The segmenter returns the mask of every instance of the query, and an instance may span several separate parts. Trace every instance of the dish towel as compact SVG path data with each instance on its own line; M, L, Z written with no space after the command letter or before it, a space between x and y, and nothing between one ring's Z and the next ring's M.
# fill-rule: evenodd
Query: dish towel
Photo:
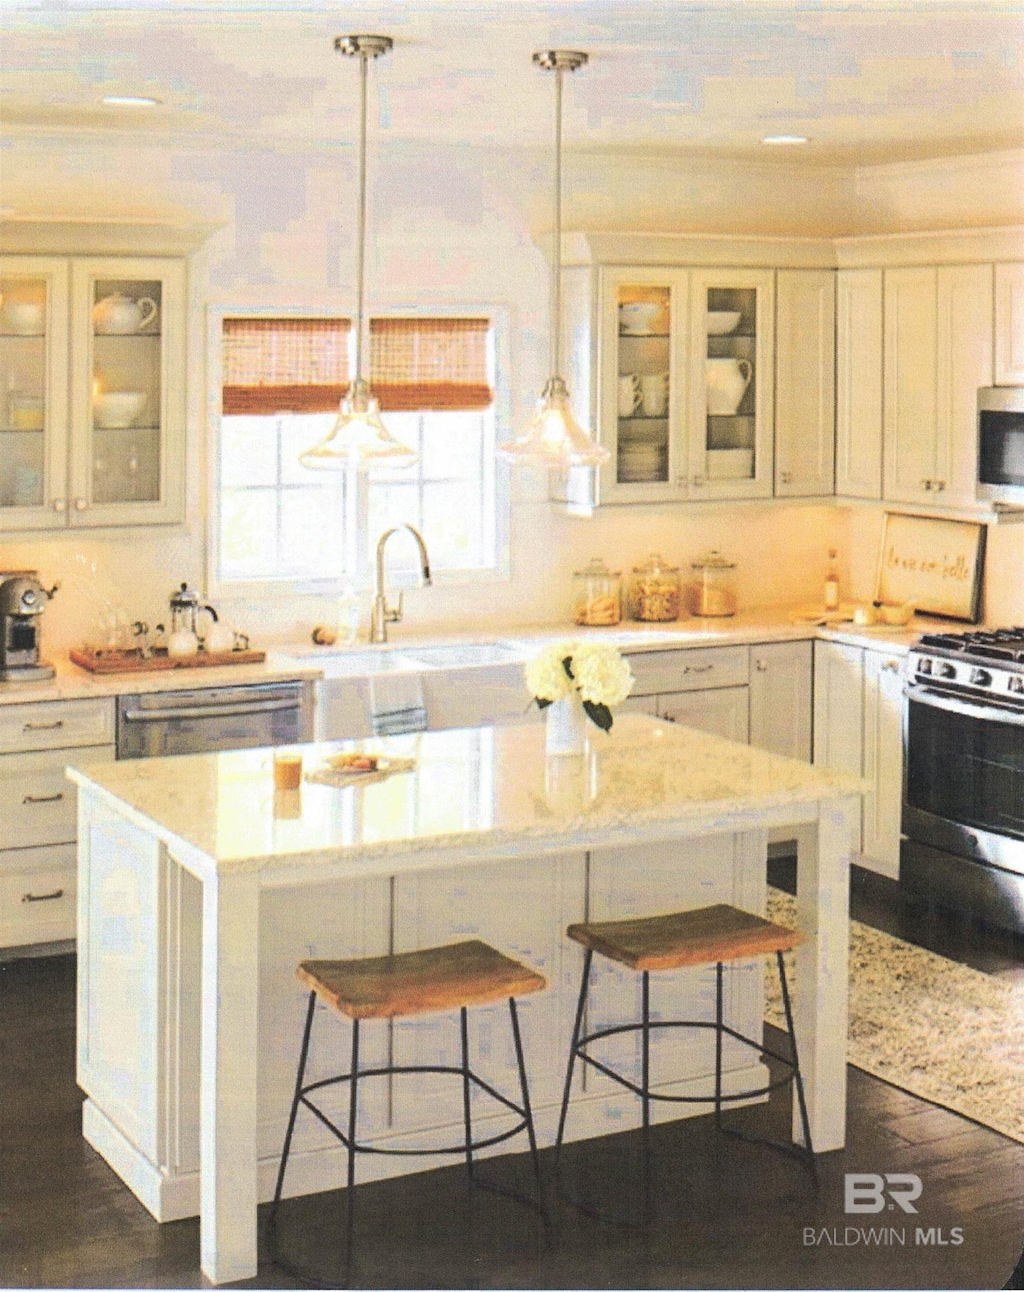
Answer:
M383 736L425 731L427 727L427 715L422 676L416 673L392 673L379 676L372 676L370 680L370 715L373 734Z

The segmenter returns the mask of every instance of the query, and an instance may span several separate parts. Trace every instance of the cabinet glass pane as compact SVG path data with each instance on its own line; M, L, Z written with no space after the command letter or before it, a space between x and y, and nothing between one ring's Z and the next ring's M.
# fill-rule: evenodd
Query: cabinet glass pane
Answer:
M161 399L161 336L162 284L157 280L96 279L93 284L92 320L93 326L92 417L92 500L99 504L156 501L160 499Z
M707 343L705 365L706 397L706 474L710 480L753 479L756 470L755 453L756 346L757 292L755 288L708 287L706 299Z
M47 415L46 401L47 321L47 284L45 278L19 277L0 277L0 507L41 506L44 500L44 446Z
M671 289L667 287L623 284L618 288L617 441L616 480L620 483L666 483L669 478L669 393L671 380L670 345Z

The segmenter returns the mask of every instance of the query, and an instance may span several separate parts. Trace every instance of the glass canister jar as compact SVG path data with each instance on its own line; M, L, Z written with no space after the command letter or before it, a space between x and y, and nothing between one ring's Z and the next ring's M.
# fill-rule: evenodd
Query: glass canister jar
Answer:
M659 554L652 554L647 561L633 568L630 595L630 613L632 618L639 621L673 621L679 618L681 603L679 568L666 565Z
M696 577L693 587L693 614L702 617L727 617L736 613L737 604L733 581L733 573L736 568L735 563L729 561L716 550L712 550L692 565Z
M573 602L575 624L587 626L616 626L621 620L621 573L610 571L602 559L594 558L584 569L574 572Z

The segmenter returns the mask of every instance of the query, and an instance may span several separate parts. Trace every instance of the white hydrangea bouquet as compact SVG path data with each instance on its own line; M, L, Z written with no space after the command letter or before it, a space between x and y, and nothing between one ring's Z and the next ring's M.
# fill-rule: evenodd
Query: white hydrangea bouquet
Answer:
M635 680L628 664L616 647L606 642L595 641L563 642L551 643L526 665L525 673L527 686L541 710L557 706L548 716L548 752L575 752L585 740L585 718L606 732L613 726L612 709L626 699L632 689ZM563 729L560 734L555 731L559 725Z

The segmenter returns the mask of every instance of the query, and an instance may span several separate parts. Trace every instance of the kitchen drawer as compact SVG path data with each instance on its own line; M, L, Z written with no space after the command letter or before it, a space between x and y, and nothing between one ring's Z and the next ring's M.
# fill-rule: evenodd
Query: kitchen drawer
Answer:
M6 850L0 852L0 946L21 946L72 939L76 936L76 890L77 874L74 844L58 848Z
M76 840L76 791L65 775L65 768L69 761L84 762L112 761L114 757L114 745L78 748L71 754L63 749L24 754L0 754L0 819L3 823L2 837L5 847L20 848L49 844L72 843Z
M86 699L25 704L0 705L0 753L18 753L33 750L114 744L114 699Z
M636 680L633 695L642 695L747 685L749 681L749 648L745 646L682 649L670 651L658 651L630 654L628 659Z

